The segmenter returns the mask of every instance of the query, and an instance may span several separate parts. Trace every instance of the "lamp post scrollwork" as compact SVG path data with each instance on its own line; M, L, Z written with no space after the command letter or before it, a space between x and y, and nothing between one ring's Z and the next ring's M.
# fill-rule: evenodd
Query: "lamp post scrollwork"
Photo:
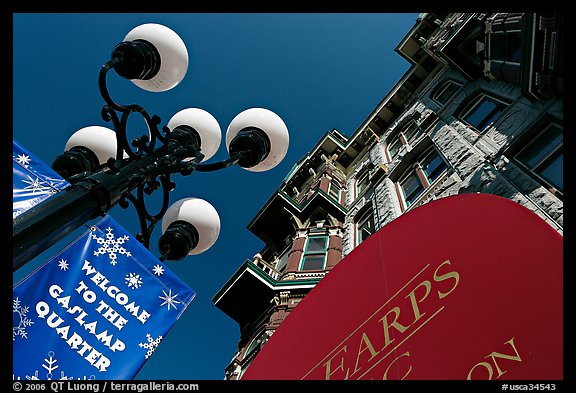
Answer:
M162 234L158 242L161 260L180 260L186 256L200 253L211 247L217 239L221 227L217 211L207 202L198 198L183 198L169 207L169 193L177 186L171 176L175 174L187 176L196 171L209 172L236 165L255 172L269 170L281 162L287 152L289 141L288 129L280 117L268 109L253 108L243 111L233 119L227 129L226 140L229 158L215 163L206 162L216 153L221 141L221 129L216 119L209 113L199 108L187 108L176 113L165 126L160 128L161 119L135 104L125 105L115 102L108 91L107 76L112 68L119 75L146 90L154 92L166 91L178 85L187 71L188 55L185 45L176 33L163 25L149 23L136 27L112 51L111 59L102 66L98 80L100 93L105 103L101 111L102 120L111 124L113 129L100 126L85 127L72 135L66 144L65 151L53 161L52 168L70 183L68 187L15 218L13 224L13 270L15 271L55 243L88 221L106 213L116 204L125 209L132 203L138 216L140 231L135 237L148 249L151 236L158 222L162 221ZM139 115L147 124L147 133L128 142L128 119L133 115ZM160 209L153 214L148 211L145 197L159 189L161 193Z

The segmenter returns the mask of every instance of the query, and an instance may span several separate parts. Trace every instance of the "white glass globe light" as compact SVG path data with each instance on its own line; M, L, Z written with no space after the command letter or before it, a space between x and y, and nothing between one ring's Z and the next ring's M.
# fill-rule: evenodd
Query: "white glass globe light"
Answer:
M173 88L181 82L185 75L188 67L188 52L184 43L180 37L172 30L164 25L152 23L148 23L136 27L129 32L123 41L145 40L154 46L160 55L161 63L158 73L153 78L146 80L134 79L131 81L141 88L148 91L157 92L166 91Z
M220 219L218 214L214 207L206 201L198 198L191 197L180 199L169 207L162 220L162 233L164 233L170 224L177 220L182 220L187 222L194 226L198 233L198 244L189 253L189 255L194 255L202 253L211 247L216 241L219 235L220 229Z
M76 131L68 140L65 146L65 150L69 150L76 146L83 146L94 152L98 159L100 165L107 162L109 158L115 158L117 147L116 133L112 130L108 128L100 126L88 126ZM128 155L124 152L123 158L128 158Z
M246 128L254 127L263 131L269 139L270 145L270 151L265 159L257 165L243 169L255 172L261 172L271 169L280 163L285 156L287 152L289 144L289 133L287 127L283 121L276 113L264 108L252 108L239 113L231 122L227 129L226 138L226 145L229 152L229 146L234 137L242 130Z
M201 142L200 146L202 154L205 156L202 161L205 161L212 157L217 151L221 142L221 128L217 120L208 112L202 109L196 108L187 108L176 113L170 120L167 125L170 130L174 130L177 126L188 126L193 128L198 134L200 136Z

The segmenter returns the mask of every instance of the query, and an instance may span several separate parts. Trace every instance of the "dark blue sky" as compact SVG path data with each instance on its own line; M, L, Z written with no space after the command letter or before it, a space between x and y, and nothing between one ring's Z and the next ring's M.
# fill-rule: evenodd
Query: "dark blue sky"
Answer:
M216 244L203 254L168 263L169 267L196 292L197 296L139 373L136 379L224 379L224 370L236 352L239 335L238 325L213 305L211 299L243 262L261 250L265 244L245 228L280 184L295 162L308 152L326 131L334 128L351 136L408 68L410 64L393 50L415 22L418 14L301 13L140 14L14 14L13 137L48 165L62 152L69 135L88 125L109 126L99 117L103 101L99 94L97 80L100 67L109 59L112 49L133 28L144 23L161 23L176 31L186 44L190 58L187 75L177 87L161 94L145 91L112 73L109 77L110 93L117 102L125 104L137 103L162 119L161 126L165 126L173 114L186 107L197 107L209 111L219 122L224 136L227 126L236 114L251 107L266 107L282 117L290 132L290 147L283 162L269 172L255 173L235 167L212 173L195 173L186 177L175 175L176 188L171 194L171 202L191 195L209 201L220 214L221 232ZM139 229L135 212L131 206L125 211L116 206L109 214L130 232L137 233ZM17 281L73 239L67 238L16 273L13 278ZM136 137L144 133L145 122L135 118L128 123ZM209 162L215 162L228 157L223 141L220 150ZM157 256L156 243L160 230L159 226L152 239L151 251ZM150 211L156 210L152 197Z

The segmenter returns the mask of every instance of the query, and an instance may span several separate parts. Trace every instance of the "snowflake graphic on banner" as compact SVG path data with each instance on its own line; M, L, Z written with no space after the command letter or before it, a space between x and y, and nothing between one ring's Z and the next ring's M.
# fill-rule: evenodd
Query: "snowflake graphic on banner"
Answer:
M126 273L125 279L126 283L129 288L135 289L139 289L142 285L142 279L139 274L131 273L127 274Z
M29 311L28 306L22 306L20 301L18 297L15 298L17 299L13 299L13 314L18 315L13 317L13 321L17 321L19 325L15 326L13 324L13 342L17 337L21 337L25 339L28 338L26 328L30 326L34 323L31 319L26 316Z
M24 377L28 380L38 380L42 379L51 380L95 380L95 376L91 375L88 377L85 376L76 378L70 376L66 376L64 371L60 371L59 377L55 377L54 372L60 367L57 364L58 360L56 359L53 351L48 351L48 358L45 358L42 366L46 371L45 378L40 378L40 372L37 370L34 371L33 375L27 375ZM21 380L21 376L15 376L13 373L13 380Z
M181 302L176 300L177 294L172 295L172 290L170 289L168 295L163 289L162 291L164 294L164 296L159 296L160 300L161 299L165 301L160 306L167 305L167 309L170 310L170 306L177 310L176 304L178 304Z
M163 338L164 337L160 336L154 340L153 340L151 335L148 333L146 334L147 342L145 343L138 343L141 348L149 349L148 350L145 356L145 359L148 359L154 352L159 345Z
M58 263L58 265L60 269L65 271L69 269L69 264L66 259L61 259Z
M97 243L101 245L96 252L95 250L93 255L97 256L105 254L109 254L110 262L113 266L117 264L117 253L130 257L131 253L121 246L129 239L128 235L123 236L116 239L114 237L113 230L110 226L106 230L106 239L105 239L94 234L92 234L92 239L96 240Z
M13 156L13 158L17 163L21 165L25 168L29 168L28 167L31 161L31 159L28 155L24 154L19 154L15 159Z
M47 165L30 153L13 139L13 218L15 218L52 195L64 189L69 183L60 176Z
M49 184L43 181L37 176L34 180L31 176L27 175L29 180L22 180L23 184L24 183L28 185L23 190L32 190L33 195L37 192L43 193L50 192L56 192L55 186L54 182Z
M158 264L154 266L153 269L154 274L160 276L164 273L164 268L160 265Z

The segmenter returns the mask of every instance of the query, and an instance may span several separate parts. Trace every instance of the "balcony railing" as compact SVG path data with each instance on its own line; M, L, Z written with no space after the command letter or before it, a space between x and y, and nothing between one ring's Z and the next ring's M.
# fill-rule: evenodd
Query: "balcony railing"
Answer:
M280 272L279 272L270 264L263 259L260 255L261 254L256 254L254 257L252 262L264 272L269 275L269 276L275 280L277 280L280 276Z

